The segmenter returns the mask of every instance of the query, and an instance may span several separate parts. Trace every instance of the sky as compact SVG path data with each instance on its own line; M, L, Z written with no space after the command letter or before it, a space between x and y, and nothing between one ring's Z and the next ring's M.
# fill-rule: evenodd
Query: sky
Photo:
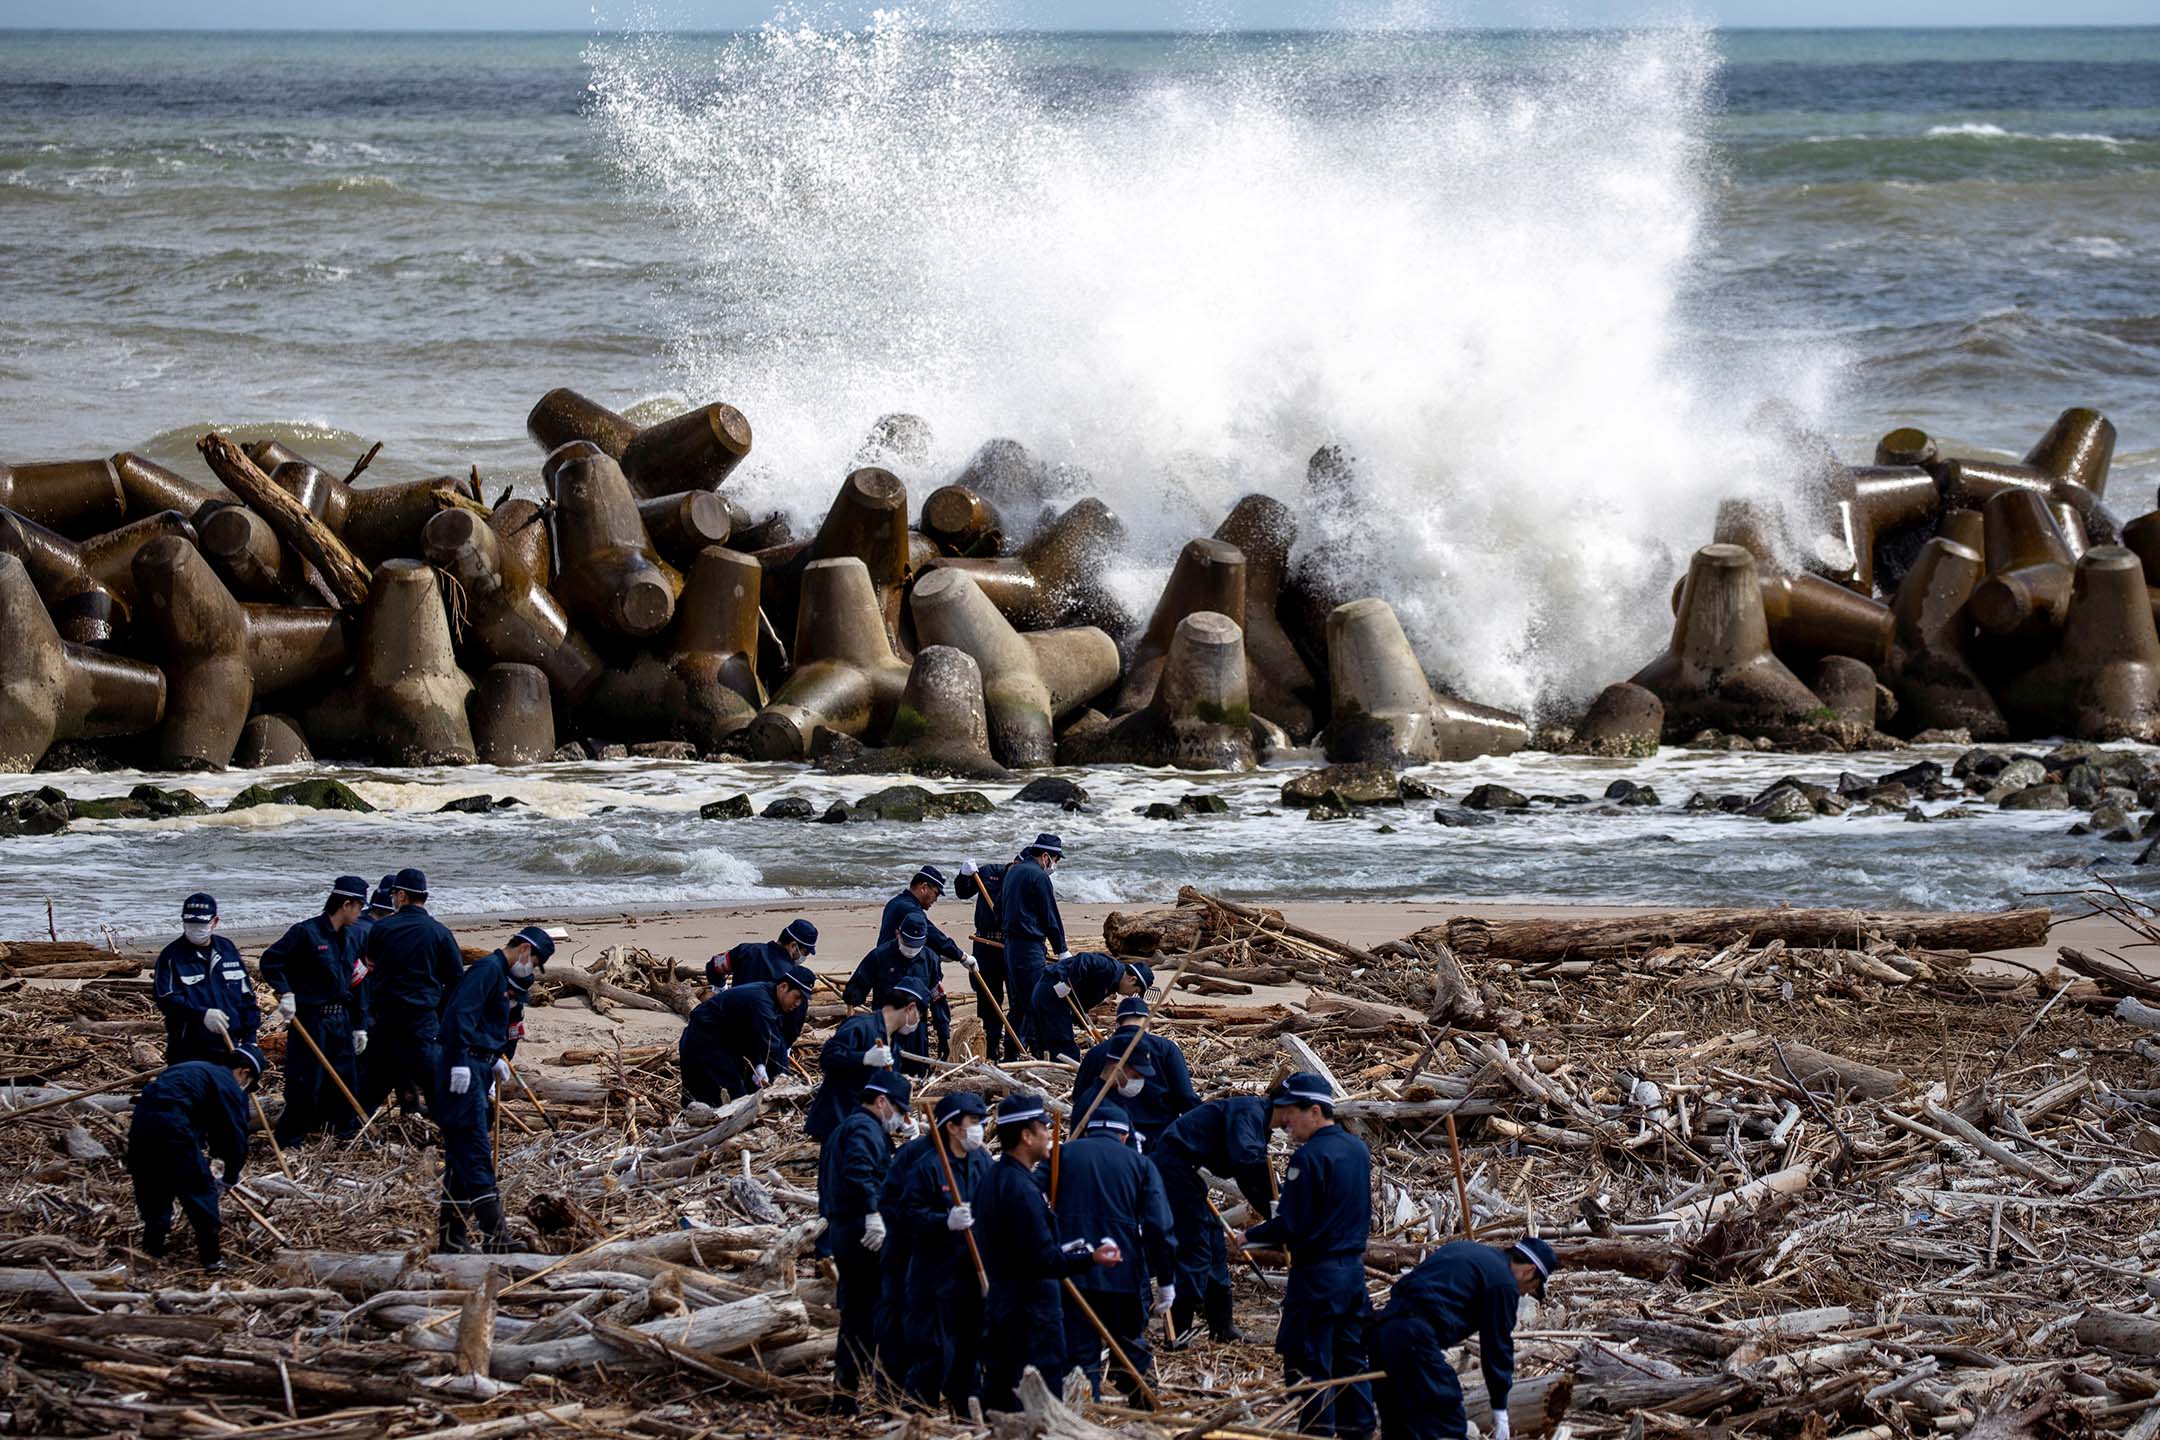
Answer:
M993 27L1090 30L1222 28L1323 28L1342 16L1408 15L1434 25L1506 26L1563 23L1597 26L1641 24L1681 16L1725 26L2144 25L2156 20L2153 0L1777 0L1444 0L1387 0L1347 4L1334 0L1001 0L976 7L995 19ZM778 0L680 0L652 7L593 0L306 0L297 6L290 0L0 0L0 28L373 29L586 30L599 19L619 26L657 15L676 25L709 30L753 27L772 17ZM866 15L870 5L821 3L796 7L819 14ZM945 2L922 5L933 17L957 8Z

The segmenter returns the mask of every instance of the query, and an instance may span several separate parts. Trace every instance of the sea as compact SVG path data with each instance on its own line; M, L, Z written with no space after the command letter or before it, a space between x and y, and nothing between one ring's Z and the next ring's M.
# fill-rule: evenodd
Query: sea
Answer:
M0 33L0 461L139 451L195 474L202 430L284 435L328 465L381 441L380 480L477 469L488 492L536 493L539 454L522 433L531 402L566 383L643 419L723 398L752 418L756 448L732 488L814 525L878 415L905 410L929 420L933 453L903 478L922 495L992 437L1016 437L1050 463L1060 496L1101 495L1129 527L1113 582L1145 614L1175 551L1252 490L1276 494L1401 616L1431 666L1474 699L1555 714L1656 654L1670 621L1665 596L1726 495L1807 502L1762 413L1774 405L1861 462L1886 428L1922 425L1951 453L2019 455L2065 406L2098 405L2121 429L2108 500L2127 516L2147 510L2160 477L2160 29L1460 31L1405 3L1322 32L1080 35L969 30L936 4L844 26L785 11L756 31L621 30L586 34ZM162 932L179 895L206 885L246 912L300 913L330 875L424 864L452 914L886 893L917 859L997 858L1047 824L1074 849L1059 886L1074 899L1149 900L1188 880L1245 896L1980 905L2079 889L2096 867L2134 890L2133 847L2064 835L2071 816L1989 814L1925 825L1884 818L1778 826L1677 812L1687 794L1895 768L1906 756L1823 760L1669 752L1635 765L1532 756L1434 769L1434 784L1597 795L1615 777L1656 784L1663 808L1551 807L1475 831L1439 828L1422 809L1318 825L1276 803L1281 778L1089 771L1089 813L1013 809L917 827L700 821L697 805L727 795L849 797L873 784L756 767L638 761L446 772L339 771L381 810L353 818L273 807L198 821L80 823L62 836L0 842L0 934L74 934ZM1304 509L1306 457L1326 443L1356 456L1367 502L1350 516ZM1132 812L1195 788L1225 797L1231 816L1168 824ZM77 794L113 794L143 776L40 776ZM524 802L483 817L435 813L471 792ZM188 780L213 800L255 776Z

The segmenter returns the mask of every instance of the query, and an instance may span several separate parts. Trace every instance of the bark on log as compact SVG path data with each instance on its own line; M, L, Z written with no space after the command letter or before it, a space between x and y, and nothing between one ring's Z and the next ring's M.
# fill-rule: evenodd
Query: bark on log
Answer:
M1461 916L1411 934L1411 942L1429 945L1446 944L1465 959L1489 958L1534 963L1612 956L1678 942L1720 946L1747 939L1759 944L1782 939L1788 946L1815 948L1853 943L1858 937L1880 936L1901 945L1980 952L2044 944L2052 912L2041 906L1991 912L1882 912L1747 908L1705 908L1591 920L1503 919Z
M628 989L571 966L558 966L550 969L546 978L550 981L558 981L589 996L597 995L603 999L633 1008L663 1013L673 1013L667 1004L646 994Z
M2126 966L2088 954L2073 947L2064 946L2058 948L2058 955L2065 968L2095 980L2111 994L2132 996L2153 1004L2160 1004L2160 983L2138 974Z
M1198 906L1181 907L1130 912L1112 911L1103 921L1103 934L1106 948L1114 955L1136 958L1192 951L1202 948L1210 938L1206 930L1207 912Z
M1247 906L1213 897L1190 886L1181 886L1178 897L1180 906L1195 904L1215 907L1238 918L1301 941L1358 966L1377 967L1384 963L1372 952L1287 921L1277 912Z
M2091 1310L2075 1322L2074 1337L2081 1346L2148 1358L2160 1357L2160 1318L2105 1310Z
M633 1327L638 1333L655 1336L690 1351L717 1356L740 1354L772 1335L807 1329L808 1317L802 1301L792 1296L771 1294L699 1311L686 1319L672 1316ZM648 1371L669 1368L671 1360L651 1353L626 1353L596 1336L583 1336L539 1345L498 1345L493 1352L491 1374L497 1379L519 1381L540 1373L554 1374L606 1365L612 1371Z
M1573 1399L1574 1378L1570 1372L1517 1381L1510 1391L1507 1409L1512 1433L1526 1437L1545 1435L1556 1429L1564 1418ZM1490 1399L1482 1383L1464 1386L1463 1405L1469 1419L1484 1433L1490 1433L1492 1421Z
M2160 1031L2160 1009L2143 1003L2135 997L2124 996L2111 1013L2116 1019L2146 1030Z
M342 608L355 609L365 601L372 581L370 572L325 525L269 477L237 445L213 431L200 438L197 447L220 480L268 523L274 532L314 566Z
M1860 1062L1793 1041L1780 1039L1778 1045L1794 1075L1807 1090L1820 1094L1831 1085L1869 1099L1882 1099L1902 1093L1910 1084L1910 1079L1901 1073ZM1776 1062L1776 1051L1767 1050L1770 1067L1768 1073L1776 1080L1788 1079Z

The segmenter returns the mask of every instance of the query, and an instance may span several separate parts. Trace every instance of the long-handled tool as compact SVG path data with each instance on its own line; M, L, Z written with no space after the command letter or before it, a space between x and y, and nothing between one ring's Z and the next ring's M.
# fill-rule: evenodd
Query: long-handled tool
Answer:
M1458 1141L1454 1115L1452 1111L1445 1116L1445 1130L1452 1162L1463 1236L1466 1240L1475 1238L1476 1227L1472 1215L1466 1184L1463 1161Z
M1225 1233L1229 1248L1235 1250L1251 1269L1257 1281L1266 1289L1267 1285L1265 1273L1251 1254L1244 1247L1242 1239L1216 1206L1211 1196L1202 1196Z
M1062 1116L1053 1115L1050 1155L1050 1180L1048 1194L1048 1205L1053 1211L1056 1206L1061 1171L1060 1167L1062 1148Z
M261 1124L282 1172L288 1180L294 1180L295 1176L270 1123L258 1092L251 1090L249 1096L258 1119ZM219 1032L228 1049L228 1053L237 1057L238 1049L228 1033ZM288 1095L287 1104L292 1103Z
M1009 1019L1003 1006L999 1004L986 985L977 982L975 988L979 999L988 1003L1007 1035L1011 1038L1017 1054L1024 1054L1026 1048ZM1002 941L971 934L970 940L1004 949ZM976 976L980 970L978 964L978 971L971 971L971 976Z
M1150 1409L1160 1409L1161 1405L1145 1378L1126 1354L1123 1348L1103 1323L1085 1299L1076 1284L1068 1277L1062 1281L1067 1295L1081 1310L1118 1363L1132 1378Z
M1101 1043L1101 1034L1069 990L1064 999L1089 1036L1091 1044Z
M936 1123L934 1106L927 1103L922 1107L929 1119L933 1142L945 1179L947 1188L955 1204L965 1203L959 1197L955 1175L945 1146L941 1128ZM989 1288L986 1270L973 1228L962 1231L968 1248L983 1296L987 1298Z
M559 1124L546 1109L513 1062L505 1056L504 1062L514 1080L552 1132L559 1132Z
M315 1040L295 1014L287 1022L288 1029L299 1036L317 1060L323 1071L334 1083L341 1095L345 1098L364 1127L369 1119L368 1112L363 1108Z
M1107 1083L1099 1086L1092 1102L1072 1129L1074 1134L1084 1134L1086 1123L1110 1092L1111 1087ZM1137 1048L1143 1036L1147 1034L1152 1016L1142 1018L1132 1038L1118 1058L1117 1065L1122 1068ZM1165 1001L1185 973L1185 962L1181 961L1177 970L1172 974L1154 1003L1159 1005Z

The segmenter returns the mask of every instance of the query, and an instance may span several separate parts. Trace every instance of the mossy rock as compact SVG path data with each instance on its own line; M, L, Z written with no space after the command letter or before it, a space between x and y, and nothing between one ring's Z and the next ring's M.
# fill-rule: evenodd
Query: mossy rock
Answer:
M280 786L251 785L233 797L224 810L228 813L266 804L294 805L312 809L374 814L375 808L342 782L330 779L312 779Z
M753 811L751 798L746 794L740 794L733 797L707 803L701 806L699 812L701 818L708 820L744 820L752 817Z

